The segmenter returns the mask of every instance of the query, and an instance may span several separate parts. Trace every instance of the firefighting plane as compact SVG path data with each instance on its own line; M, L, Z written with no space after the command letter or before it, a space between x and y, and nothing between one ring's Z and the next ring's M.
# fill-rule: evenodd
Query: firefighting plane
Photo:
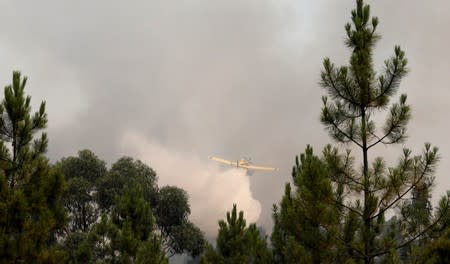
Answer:
M240 158L242 159L236 161L232 161L216 157L210 156L208 158L217 162L225 164L231 166L245 169L248 171L275 171L279 168L275 168L262 166L251 165L251 163L250 158Z

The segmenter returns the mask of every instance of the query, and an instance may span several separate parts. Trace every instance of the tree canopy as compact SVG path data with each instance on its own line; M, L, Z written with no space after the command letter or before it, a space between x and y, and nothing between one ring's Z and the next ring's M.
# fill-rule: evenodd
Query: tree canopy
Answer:
M233 205L232 211L227 213L226 220L219 220L219 229L216 241L216 250L210 245L207 246L204 254L201 259L201 263L222 263L226 264L230 263L271 263L272 256L267 244L265 235L263 237L254 223L247 226L243 211L237 212L237 206Z
M216 263L220 264L243 263L320 263L374 264L379 263L450 263L450 190L443 195L435 207L432 203L435 171L440 159L439 149L426 142L421 153L416 154L404 147L397 162L373 154L391 151L390 147L397 144L406 144L407 128L412 112L405 93L398 94L401 82L409 72L407 56L401 46L395 46L391 57L386 60L381 70L375 71L374 54L376 45L381 36L377 31L379 19L371 16L370 7L361 0L356 0L356 7L351 12L351 21L345 25L345 46L351 51L347 65L337 66L328 58L324 58L320 78L320 86L327 93L322 98L320 120L336 145L329 144L320 152L314 152L310 145L295 159L290 182L286 184L281 201L272 207L274 224L269 243L267 234L255 223L248 224L236 203L220 222L214 244L206 241L204 233L189 218L191 211L188 192L177 186L158 186L158 175L150 166L132 157L124 156L109 165L91 150L80 150L76 156L64 157L52 165L46 156L48 140L45 130L48 121L45 102L41 102L36 112L32 111L31 97L24 92L28 79L16 71L12 75L12 83L4 88L4 97L0 104L0 263L169 263L169 259L176 254L192 256L190 263ZM373 151L379 146L385 146L381 152Z

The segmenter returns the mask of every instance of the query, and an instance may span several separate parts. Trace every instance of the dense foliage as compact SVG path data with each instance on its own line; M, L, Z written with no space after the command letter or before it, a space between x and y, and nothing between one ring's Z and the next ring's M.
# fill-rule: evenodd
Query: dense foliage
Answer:
M165 263L171 255L185 253L194 257L202 253L204 242L203 233L193 224L189 221L190 207L187 193L183 190L174 186L157 187L157 176L155 171L140 161L127 157L121 157L108 171L104 162L89 150L83 150L78 153L78 157L72 157L64 158L55 165L65 173L68 181L69 191L65 193L65 202L69 218L69 222L62 238L64 248L68 255L69 263L94 263L101 261L105 263Z
M261 234L255 224L251 224L247 227L243 211L237 212L236 205L233 205L232 211L227 213L226 221L222 220L219 221L219 230L216 241L216 250L209 244L201 260L201 263L222 263L226 264L239 263L271 263L271 254L266 241L266 237Z
M434 209L431 198L435 169L439 160L438 149L426 143L422 153L414 156L410 150L405 148L396 164L385 161L383 157L372 157L372 150L379 145L387 146L405 142L408 122L411 116L406 94L396 96L402 79L408 72L406 54L398 45L381 72L375 72L373 64L373 54L376 42L381 38L376 31L379 21L370 15L370 7L361 0L356 0L356 7L351 13L351 22L345 26L346 38L345 43L351 52L348 66L337 67L327 57L324 61L319 83L329 95L322 98L321 121L338 146L327 145L319 155L308 145L304 153L295 159L291 183L287 183L281 200L273 209L274 226L269 241L263 230L254 223L247 225L243 211L238 212L236 204L220 223L214 246L207 243L201 230L189 220L191 209L187 191L175 186L159 186L156 172L147 165L130 157L122 157L110 166L89 150L80 150L77 156L63 158L52 165L46 156L48 141L44 128L48 124L44 101L36 113L31 112L31 97L25 94L26 79L18 72L13 72L12 84L5 87L3 99L0 104L0 263L167 263L174 254L183 254L192 257L191 263L365 263L450 263L450 191L445 194ZM385 112L385 123L377 129L375 116Z
M296 158L296 163L292 172L294 191L289 183L286 186L284 195L279 205L274 207L274 229L272 235L272 241L274 253L274 260L278 263L294 263L297 261L304 263L329 263L338 258L338 254L342 248L337 248L334 234L339 224L339 208L335 206L332 202L335 198L332 188L332 183L329 177L329 172L325 162L313 154L312 148L308 146L305 153L301 155L300 160Z
M140 161L127 157L121 158L108 169L106 163L89 150L79 151L78 156L63 158L52 166L45 156L48 142L45 132L38 137L37 133L46 127L47 119L44 101L36 113L31 113L31 97L25 95L26 78L22 78L20 72L14 72L12 84L4 89L4 99L0 106L0 263L167 263L169 257L175 254L186 254L196 257L203 251L204 235L194 224L189 221L190 207L187 194L184 190L172 186L158 187L156 172Z
M64 227L66 219L62 201L62 197L65 187L64 178L60 171L51 167L45 155L47 148L47 137L44 132L38 138L36 134L47 126L47 118L44 101L40 106L39 111L33 114L31 110L31 97L24 94L27 79L22 77L19 72L13 72L12 84L4 88L4 98L0 105L0 263L60 263L64 253L57 248L57 234Z

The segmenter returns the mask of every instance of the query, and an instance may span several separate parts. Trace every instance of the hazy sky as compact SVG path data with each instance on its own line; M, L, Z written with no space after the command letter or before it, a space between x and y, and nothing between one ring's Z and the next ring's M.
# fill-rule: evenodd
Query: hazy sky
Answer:
M126 154L143 160L158 172L161 184L176 184L186 189L191 197L192 219L211 236L217 231L217 222L236 201L239 209L244 209L247 218L271 229L271 206L281 199L285 183L289 180L294 158L310 143L318 154L324 145L331 142L319 121L322 90L318 84L323 57L329 57L338 64L347 63L349 53L343 44L345 23L349 20L354 1L259 0L99 1L44 1L0 0L0 85L9 85L12 70L20 70L29 77L28 91L33 97L33 105L46 99L49 117L50 157L54 160L76 153L79 149L89 148L110 163ZM437 1L409 0L371 1L373 14L380 18L379 32L383 36L376 49L376 67L381 70L383 60L392 55L394 46L399 43L405 50L412 70L402 83L400 92L407 92L414 113L409 128L410 139L404 144L418 153L425 142L431 142L440 147L442 158L436 177L436 194L450 188L450 143L448 139L450 100L450 2L446 0ZM241 171L220 166L207 160L208 154L234 159L249 155L254 162L279 167L278 173L258 173L248 177ZM381 147L375 150L394 162L400 153L399 148Z

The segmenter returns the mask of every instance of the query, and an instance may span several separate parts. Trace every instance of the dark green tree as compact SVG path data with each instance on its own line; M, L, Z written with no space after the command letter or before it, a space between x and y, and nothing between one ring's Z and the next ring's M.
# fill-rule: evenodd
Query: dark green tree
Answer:
M47 116L45 112L45 102L41 103L39 110L32 115L31 110L31 97L25 95L26 78L22 78L20 72L13 72L12 84L4 88L4 98L0 105L0 263L61 263L64 254L56 248L56 235L63 227L66 219L62 200L65 184L63 175L56 169L50 168L48 160L45 156L48 140L45 132L36 138L37 133L45 128L47 123Z
M93 262L93 253L91 249L91 246L88 241L88 233L82 232L72 232L67 235L64 240L62 244L62 249L66 254L66 262L74 264L87 264Z
M272 258L273 258L271 250L269 248L267 241L267 236L261 232L261 230L254 224L250 224L246 231L247 241L248 239L248 245L250 245L248 249L249 258L248 259L248 263L272 263Z
M66 206L70 212L70 221L68 227L68 236L71 240L63 244L72 263L78 263L79 259L76 254L82 254L83 257L90 254L83 251L86 241L81 239L79 232L87 232L91 229L92 223L96 222L100 215L104 213L103 219L95 228L94 233L103 234L100 238L114 234L131 234L130 232L120 233L120 230L129 230L112 221L117 217L117 212L121 207L121 201L130 195L124 193L127 188L134 188L138 187L146 204L150 209L150 214L146 216L152 217L152 221L156 223L152 228L162 236L158 240L168 257L177 254L186 253L194 257L202 253L204 242L203 232L188 220L190 209L187 193L179 188L167 186L158 191L157 176L154 170L140 161L127 157L121 158L111 166L110 170L106 171L105 162L100 160L91 152L87 150L79 151L79 156L62 159L57 165L65 173L69 183L69 190L65 198ZM108 259L106 252L112 248L105 246L99 246L92 254L97 258ZM127 225L133 225L138 219L131 217ZM133 254L137 252L135 247Z
M183 189L173 186L164 186L159 190L155 214L157 226L162 236L165 249L169 257L175 254L187 253L193 257L195 257L202 252L205 242L203 232L187 219L190 214L190 207L187 193Z
M442 197L440 201L437 209L434 213L436 218L440 219L435 226L433 226L432 230L409 245L404 252L405 263L448 263L450 259L450 211L448 207L450 194L449 190L446 196ZM422 206L420 202L413 201L410 206L417 206L418 209L415 208L411 211L420 210ZM414 194L413 197L417 197L416 199L425 199L420 195ZM418 219L427 221L429 219L422 219Z
M219 230L216 242L216 251L211 246L207 246L205 253L202 257L200 262L203 263L257 263L271 263L272 259L272 255L267 245L266 238L262 236L254 223L249 226L246 226L246 221L244 218L243 211L240 211L238 216L236 205L233 205L233 208L231 212L227 212L227 217L226 221L222 220L219 221Z
M411 197L411 192L417 187L424 184L431 186L433 175L438 159L437 148L432 148L430 144L426 144L422 155L412 156L410 150L404 149L403 154L397 166L388 168L383 158L379 157L370 162L369 151L379 144L387 145L404 142L406 135L406 127L411 115L410 107L406 102L407 96L402 94L397 103L390 104L391 99L397 93L401 79L405 76L408 70L404 51L399 46L395 47L393 56L385 62L385 67L380 75L375 72L373 64L373 51L376 43L380 36L375 32L379 21L376 17L370 18L370 5L365 5L362 0L357 0L356 9L351 12L352 23L345 26L347 37L345 43L351 50L349 66L336 67L328 58L323 61L324 69L321 74L321 86L326 89L331 98L323 97L321 120L334 140L341 143L351 143L361 151L362 167L361 171L337 163L334 181L335 188L342 188L342 199L336 199L336 204L343 208L347 226L352 229L348 238L344 237L345 232L341 232L339 239L343 241L354 259L372 264L378 258L405 246L421 237L430 230L440 217L430 219L430 225L412 227L409 217L402 215L399 220L401 223L398 232L402 239L383 237L384 216L389 212L402 211L404 206L403 200ZM385 124L378 130L373 117L378 113L388 108ZM325 159L330 160L343 159L346 155L330 151L324 153Z
M442 197L439 202L438 210L434 213L436 214L434 215L441 216L439 221L435 227L433 231L434 231L432 235L433 238L437 238L447 233L450 229L450 210L447 205L449 204L450 194L450 189L448 192L447 190L447 195Z
M233 208L231 212L227 212L227 216L226 221L222 220L219 221L219 230L218 235L216 240L217 244L217 249L221 256L223 256L225 263L245 263L247 256L247 250L246 225L246 221L244 218L244 212L240 211L238 215L236 205L233 205Z
M173 186L166 186L162 187L158 194L158 201L156 209L156 214L158 218L157 222L162 232L169 232L172 227L180 225L187 221L188 217L190 213L190 206L188 200L188 196L187 192L180 188Z
M105 162L101 160L92 152L88 150L83 150L78 152L78 156L65 158L64 158L55 165L63 172L67 182L67 191L64 196L64 204L69 216L69 221L67 227L67 232L87 232L90 230L90 226L98 219L99 215L98 205L95 200L96 184L97 180L106 175L107 170Z
M333 193L332 183L329 177L329 169L326 162L313 155L312 147L308 146L304 154L296 158L296 163L292 172L294 191L289 183L286 185L285 193L279 206L274 206L274 229L272 235L272 243L274 250L274 261L278 263L293 263L297 262L306 263L330 263L334 260L344 263L345 257L340 256L339 252L345 253L345 249L341 251L337 251L335 236L336 228L340 222L340 214L339 210L331 201L335 201L337 194Z
M213 246L207 243L205 246L204 250L199 262L201 264L223 264L224 262L224 260L222 256L215 250Z
M190 221L186 221L180 225L172 227L170 233L170 246L171 250L177 254L181 254L185 253L189 255L194 258L198 256L203 252L205 241L204 235L202 231ZM164 245L167 246L167 244Z
M439 264L450 263L450 228L440 237L425 247L424 252L421 259L421 262L417 262L415 263L435 264Z
M137 259L136 263L139 264L167 264L169 263L161 244L160 238L155 235L151 235L153 236L147 241L142 244L139 248L137 254Z
M155 225L150 206L144 198L143 192L140 186L126 186L121 196L117 198L115 205L112 209L110 216L103 215L101 221L94 225L89 235L88 241L93 249L94 260L104 263L167 263L167 260L162 249L160 240L154 232Z
M432 210L430 198L431 198L430 189L430 185L426 183L421 183L414 187L411 193L411 199L404 201L401 210L402 219L408 220L406 228L408 232L412 232L418 229L423 229L429 225L432 217ZM418 263L421 257L424 247L430 243L432 239L432 232L427 232L417 237L418 238L399 250L400 257L403 262L410 263ZM403 224L399 221L398 221L397 225Z
M128 184L138 185L142 187L145 200L147 201L152 208L156 208L156 204L158 192L157 181L157 176L154 170L145 164L138 160L135 160L130 157L123 157L114 163L108 173L97 180L97 187L96 199L100 207L103 212L109 212L113 206L116 198L122 194L123 187Z

